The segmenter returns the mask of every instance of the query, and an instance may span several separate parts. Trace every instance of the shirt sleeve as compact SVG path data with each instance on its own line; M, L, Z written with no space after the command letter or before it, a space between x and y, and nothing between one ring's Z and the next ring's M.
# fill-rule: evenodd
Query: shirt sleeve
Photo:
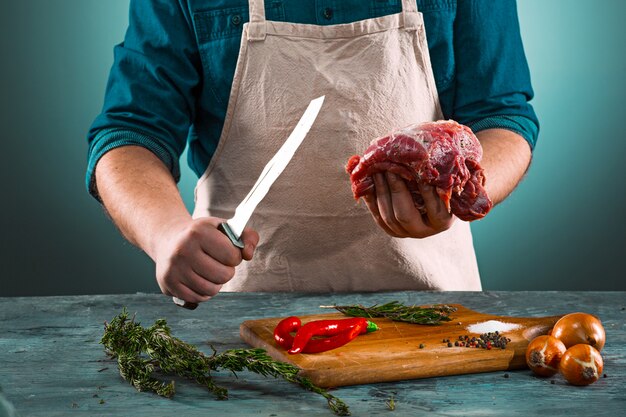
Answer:
M533 109L529 102L534 95L530 79L530 74L523 48L515 0L457 0L457 18L454 25L454 39L455 59L457 67L455 101L452 118L470 127L475 132L492 128L508 129L519 134L527 140L532 150L535 146L539 129L539 122Z
M95 185L94 173L97 162L105 153L117 147L135 145L147 148L163 161L177 182L180 176L179 158L185 147L190 126L195 116L195 92L200 82L200 61L188 11L181 1L163 0L131 0L130 6L129 25L124 41L114 48L114 62L108 80L102 112L94 121L88 134L88 163L86 177L87 188L94 197L99 198Z

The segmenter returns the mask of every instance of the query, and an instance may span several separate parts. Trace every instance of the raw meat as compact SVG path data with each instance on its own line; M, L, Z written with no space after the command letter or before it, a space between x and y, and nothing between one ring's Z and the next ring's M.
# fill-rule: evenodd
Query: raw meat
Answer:
M454 121L450 120L415 124L393 131L388 135L373 141L362 156L354 155L348 161L346 169L350 176L354 198L358 200L362 196L375 191L372 175L379 172L390 171L405 179L412 194L415 205L421 212L425 214L424 201L418 189L418 182L433 185L449 211L461 220L470 221L484 217L493 205L484 188L485 179L483 171L479 163L482 158L482 147L471 129Z

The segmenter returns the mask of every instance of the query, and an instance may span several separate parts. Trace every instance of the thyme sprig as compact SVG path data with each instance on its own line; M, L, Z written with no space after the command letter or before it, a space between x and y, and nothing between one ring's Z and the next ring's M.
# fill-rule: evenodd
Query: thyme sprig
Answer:
M314 384L307 378L298 375L300 369L290 364L274 360L262 349L257 348L247 349L231 349L218 353L214 348L212 356L208 356L201 352L194 346L172 336L166 321L162 319L156 321L154 325L144 329L132 316L130 320L125 308L122 313L112 319L110 323L105 323L105 330L101 341L108 355L118 360L120 375L139 391L151 391L168 398L174 395L175 391L174 381L167 383L156 378L157 371L165 375L176 375L195 381L204 386L219 399L224 400L228 398L228 390L215 384L210 371L228 370L234 374L246 370L268 377L280 378L296 384L307 390L323 396L334 413L340 416L351 415L348 406L341 400Z
M320 308L332 308L348 316L356 317L375 318L388 318L394 321L409 322L407 323L430 325L438 325L445 321L451 321L450 314L456 310L456 308L448 305L435 305L428 307L422 307L414 305L405 305L397 301L393 301L380 305L376 304L368 307L362 305L326 306L320 306Z

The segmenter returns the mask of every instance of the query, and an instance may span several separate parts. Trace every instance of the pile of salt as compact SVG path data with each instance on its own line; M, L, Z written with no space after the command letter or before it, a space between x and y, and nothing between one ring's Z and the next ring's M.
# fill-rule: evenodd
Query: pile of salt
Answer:
M502 322L495 320L490 320L488 321L474 324L467 327L467 330L472 333L484 334L487 333L492 333L497 331L501 333L517 329L523 326L519 324Z

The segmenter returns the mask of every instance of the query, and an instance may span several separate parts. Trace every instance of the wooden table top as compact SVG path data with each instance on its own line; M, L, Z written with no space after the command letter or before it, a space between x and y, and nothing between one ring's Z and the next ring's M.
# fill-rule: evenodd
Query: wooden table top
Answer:
M212 344L218 351L246 346L238 336L241 321L261 318L321 313L320 305L361 303L367 305L397 300L407 304L457 303L484 313L523 317L536 317L583 311L600 316L607 333L607 344L602 352L605 377L590 386L581 388L568 385L560 375L547 380L536 377L528 370L487 373L344 387L331 391L349 405L353 416L397 415L482 416L588 415L601 416L624 415L626 408L626 292L392 292L374 294L334 294L326 295L290 293L265 294L223 293L193 311L178 308L165 296L154 294L0 298L0 387L6 399L12 403L20 416L203 416L333 416L322 398L281 380L267 379L248 372L239 373L237 379L225 372L215 373L216 383L229 388L229 401L216 401L214 396L192 382L177 380L175 397L168 399L136 390L119 376L116 361L108 359L99 341L103 333L103 321L110 320L125 307L145 326L160 318L166 319L174 335L208 353ZM392 396L396 409L391 412L385 403Z

